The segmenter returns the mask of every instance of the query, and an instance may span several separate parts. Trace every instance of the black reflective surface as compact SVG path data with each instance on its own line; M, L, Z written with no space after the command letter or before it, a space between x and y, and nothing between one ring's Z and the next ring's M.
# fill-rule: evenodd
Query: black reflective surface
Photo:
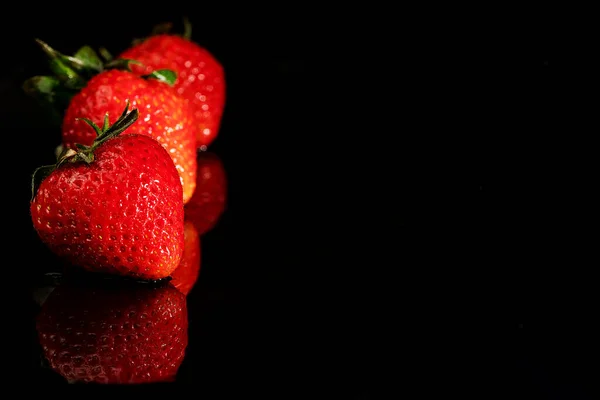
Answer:
M557 126L556 97L549 47L543 29L510 30L485 19L455 25L454 19L404 16L382 11L345 18L340 10L330 13L306 6L272 14L272 7L245 9L227 5L221 9L189 10L196 40L213 52L226 68L228 87L227 102L219 137L209 149L226 174L226 200L218 218L198 222L200 266L196 281L186 286L187 346L173 382L151 385L171 388L183 383L196 396L277 394L284 399L307 393L312 397L371 399L413 394L475 395L479 398L587 398L596 392L593 362L598 354L593 323L597 301L590 258L593 242L582 227L595 198L583 183L592 175L594 155L571 142ZM148 10L145 18L131 18L130 10L111 15L110 29L100 29L85 19L48 18L43 9L23 17L3 15L4 20L21 19L17 27L5 27L1 84L1 118L5 155L7 248L4 255L6 307L6 378L35 388L67 382L44 361L35 320L46 292L37 290L44 273L60 270L61 264L37 239L28 215L30 174L35 167L52 161L59 134L48 130L33 101L22 94L20 81L45 69L44 57L31 39L37 36L68 53L85 43L120 50L130 38L142 36L157 22L179 19L182 10ZM102 324L104 316L98 314L92 322Z
M371 258L367 256L361 227L370 216L359 210L338 209L338 188L349 183L343 166L322 158L333 137L344 138L342 125L330 125L332 87L322 82L321 74L333 72L327 52L313 60L311 44L292 30L281 38L261 30L234 37L224 36L223 18L194 23L194 36L222 62L227 72L228 95L220 135L205 155L207 172L223 176L223 205L201 208L192 222L198 234L200 269L174 278L168 285L185 291L185 312L189 325L153 336L151 323L146 334L157 339L158 350L127 330L142 323L133 316L131 321L115 320L125 315L152 314L155 295L172 305L174 292L163 288L142 288L129 297L109 286L98 285L92 300L80 282L61 283L52 291L48 273L61 271L64 266L38 239L29 217L30 175L35 167L51 162L60 139L59 131L49 128L35 102L24 95L19 87L24 78L46 72L45 60L32 39L39 36L68 53L82 41L93 46L108 46L115 54L133 38L147 33L151 26L167 17L159 13L143 21L116 15L115 30L108 35L76 19L71 27L48 21L40 13L23 23L8 45L15 54L15 64L3 64L2 91L2 127L11 133L9 143L27 154L17 168L11 168L10 183L14 189L10 247L21 249L14 272L20 283L6 292L19 298L13 319L15 375L35 387L93 380L112 383L162 381L194 387L198 394L302 393L322 390L348 393L356 397L370 392L381 365L374 364L378 344L373 337L383 338L376 327L377 310L372 310ZM183 359L176 358L182 342L187 343ZM358 196L374 184L365 180ZM100 307L93 299L102 299L112 306ZM45 310L46 302L63 305ZM164 311L157 299L157 313ZM332 137L321 136L328 130ZM340 228L349 230L340 236Z

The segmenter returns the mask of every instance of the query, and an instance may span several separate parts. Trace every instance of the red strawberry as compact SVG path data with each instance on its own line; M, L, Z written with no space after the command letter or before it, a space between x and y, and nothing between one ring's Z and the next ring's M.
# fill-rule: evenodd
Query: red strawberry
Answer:
M177 91L192 107L197 128L196 135L197 147L203 150L215 139L218 133L225 104L226 90L224 69L217 59L206 49L185 37L169 34L159 34L150 37L124 51L119 57L139 61L143 66L133 65L132 70L140 74L148 74L155 70L168 69L177 72L177 78L174 87Z
M30 207L33 225L42 241L54 252L72 264L90 271L124 275L144 279L160 279L168 276L179 264L183 249L183 222L184 218L182 188L177 171L167 151L155 140L144 135L130 134L117 136L135 122L138 116L137 109L127 114L127 106L122 116L113 126L108 126L108 115L102 129L95 126L98 131L98 139L90 146L81 146L78 151L70 150L63 153L55 165L38 168L34 174L33 196Z
M132 384L173 381L184 358L188 340L188 326L186 300L184 295L168 283L156 286L147 284L117 281L110 283L95 278L84 283L63 282L53 290L43 304L37 318L37 332L42 351L51 368L71 383L82 382L87 383Z
M195 189L197 168L194 127L191 113L180 97L166 83L152 79L144 79L129 72L118 70L107 70L92 77L84 88L73 96L65 113L62 128L63 142L67 148L75 148L76 143L88 145L94 140L95 132L88 124L76 118L87 117L97 124L102 124L102 118L106 113L114 117L118 116L126 100L139 110L140 117L134 126L137 134L143 134L157 140L169 153L179 173L183 187L183 199L185 203L190 199Z
M186 220L184 223L184 248L181 261L179 265L171 275L171 284L187 296L196 283L200 272L201 264L201 256L200 237L193 223Z
M170 85L176 80L172 71L163 70L141 77L128 71L112 69L107 69L91 48L84 47L72 57L62 55L43 42L38 41L50 58L55 74L60 78L58 82L55 77L34 77L27 81L28 93L50 92L50 102L56 105L57 101L67 104L66 109L57 110L62 117L62 142L66 147L75 149L77 144L90 145L95 137L94 129L77 118L87 118L99 125L103 122L104 115L108 113L112 123L120 113L127 99L139 112L140 117L135 124L136 133L154 138L168 151L181 177L184 203L190 199L195 189L196 173L196 127L191 109ZM130 63L122 60L111 65L129 67ZM59 81L67 82L61 85Z
M204 234L214 227L224 210L226 205L227 195L227 181L225 169L220 159L216 154L209 152L203 152L198 155L198 168L196 189L194 194L190 200L185 206L185 218L193 222L200 235Z

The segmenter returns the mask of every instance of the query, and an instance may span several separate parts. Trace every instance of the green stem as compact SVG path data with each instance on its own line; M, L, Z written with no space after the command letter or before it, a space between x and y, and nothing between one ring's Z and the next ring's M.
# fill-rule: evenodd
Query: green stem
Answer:
M94 161L94 151L100 146L109 140L116 137L131 126L139 117L138 109L134 109L129 112L129 102L127 99L125 109L119 118L112 126L108 126L108 115L105 115L104 122L102 128L98 127L94 122L86 118L79 118L91 126L96 132L97 136L93 143L89 146L76 144L77 150L63 148L61 153L57 158L57 162L53 165L49 165L38 167L34 172L32 176L32 183L31 187L32 193L31 202L33 200L41 182L51 173L65 163L84 162L88 165Z

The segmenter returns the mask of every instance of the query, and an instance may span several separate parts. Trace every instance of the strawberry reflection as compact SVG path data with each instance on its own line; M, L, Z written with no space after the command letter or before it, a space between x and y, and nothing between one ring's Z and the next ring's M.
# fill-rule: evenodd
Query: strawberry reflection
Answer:
M184 248L182 258L180 264L171 275L171 284L183 293L184 295L188 295L198 278L201 264L201 255L200 236L194 224L187 219L184 224Z
M205 234L215 226L225 209L227 196L227 180L225 170L220 159L216 154L208 152L203 152L198 155L197 166L198 164L196 188L192 197L185 206L185 213L186 219L192 222L195 226L199 235Z
M185 207L184 244L183 256L179 266L171 275L171 283L185 295L189 294L198 279L201 267L201 236L209 231L215 226L225 209L227 194L227 183L225 171L222 162L216 154L208 152L198 154L198 168L196 189L193 196Z
M111 279L76 280L71 279L56 286L43 303L36 324L39 341L50 368L72 383L138 384L156 382L170 382L174 380L179 367L183 360L188 342L188 321L185 296L168 282L156 283L140 283Z

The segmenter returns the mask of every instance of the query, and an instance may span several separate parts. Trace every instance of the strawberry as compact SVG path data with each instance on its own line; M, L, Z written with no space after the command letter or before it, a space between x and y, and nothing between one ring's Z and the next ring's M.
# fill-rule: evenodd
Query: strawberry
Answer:
M144 65L133 65L132 70L139 74L149 74L154 71L162 69L168 69L177 73L177 79L173 88L190 104L193 111L196 124L196 139L197 147L203 150L217 137L225 104L226 95L225 76L224 69L218 60L206 49L190 39L191 34L188 30L187 37L165 33L153 35L133 45L120 54L119 58L135 60Z
M193 222L200 236L206 233L215 226L225 209L227 197L227 182L226 173L222 162L216 154L211 152L203 152L198 155L198 169L196 187L195 193L190 200L185 206L185 218Z
M56 74L60 76L65 75L78 77L74 83L72 79L64 86L76 87L66 102L66 107L62 113L62 143L68 148L75 149L77 144L90 145L95 137L94 129L78 118L87 118L99 125L103 122L104 115L108 113L111 118L116 118L127 100L138 109L140 117L135 124L136 133L149 136L158 141L169 153L179 173L183 187L183 199L185 204L190 199L195 189L197 168L195 140L195 128L194 117L188 105L181 99L170 85L176 79L171 71L156 71L146 76L142 77L125 70L100 68L100 72L89 73L85 76L75 70L77 62L82 62L83 56L93 54L91 49L83 55L67 58ZM40 41L42 47L53 61L59 61L66 57ZM116 67L129 67L130 63L124 60L112 64Z
M101 124L101 117L107 113L111 115L118 115L118 111L126 101L130 99L132 106L139 108L140 117L135 125L137 133L146 135L155 139L168 151L178 171L183 187L183 198L184 204L190 199L194 191L197 171L196 152L192 119L189 109L177 95L165 84L156 80L145 80L127 71L107 70L93 77L84 88L73 97L65 113L62 128L62 135L64 146L74 149L77 143L88 145L94 140L94 130L77 117L87 117L97 124Z
M199 275L201 266L201 256L200 237L193 223L186 220L184 223L184 248L181 261L179 265L171 275L171 284L179 290L185 295L189 294L194 285L195 285Z
M158 285L122 281L98 279L77 281L71 279L58 284L44 301L36 318L36 329L43 356L50 368L72 383L135 384L158 382L173 382L184 358L188 340L188 316L185 296L171 285L163 281Z
M41 240L55 253L73 265L87 270L154 280L167 277L179 264L183 249L183 223L184 219L182 189L177 171L167 151L155 140L145 135L134 134L118 135L134 123L138 116L137 108L128 113L128 103L121 117L110 127L108 114L101 129L90 120L85 120L97 131L98 137L90 146L79 145L77 151L65 149L55 165L40 167L33 174L33 194L30 209L33 225Z

